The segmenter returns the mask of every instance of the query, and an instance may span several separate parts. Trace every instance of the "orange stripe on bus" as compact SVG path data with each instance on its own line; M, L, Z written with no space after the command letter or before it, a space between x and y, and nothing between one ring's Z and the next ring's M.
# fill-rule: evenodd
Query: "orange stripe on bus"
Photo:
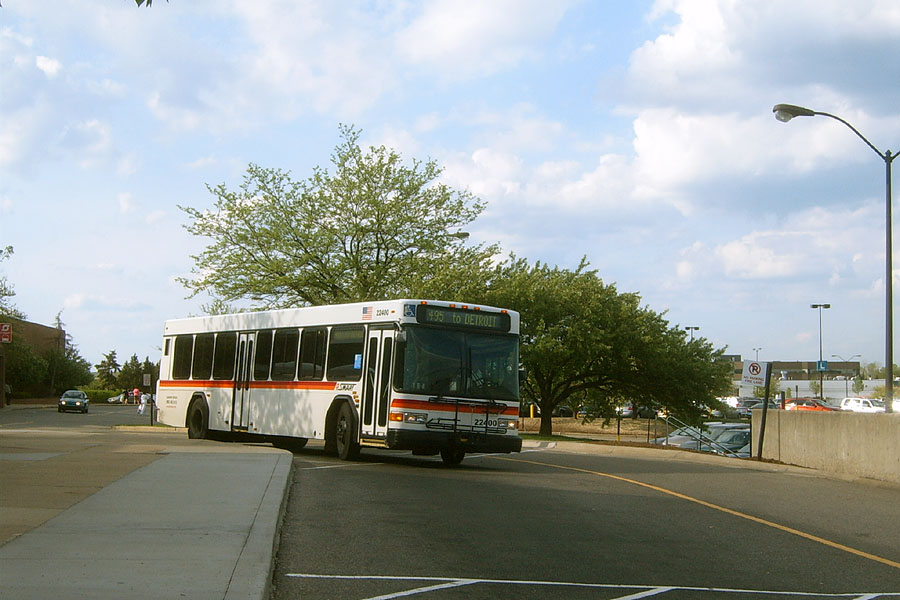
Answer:
M337 382L307 381L286 381L282 382L278 381L255 381L250 383L251 389L271 389L300 390L322 390L331 391L335 390L337 386ZM220 388L229 389L234 387L235 381L187 380L159 380L159 386L165 388L187 388L191 389L204 388Z
M432 410L455 412L457 408L454 403L442 402L437 402L400 398L396 398L392 400L391 407L399 409ZM484 414L486 406L461 405L459 407L459 413ZM505 415L518 416L518 406L507 406L503 410L498 413L490 413Z

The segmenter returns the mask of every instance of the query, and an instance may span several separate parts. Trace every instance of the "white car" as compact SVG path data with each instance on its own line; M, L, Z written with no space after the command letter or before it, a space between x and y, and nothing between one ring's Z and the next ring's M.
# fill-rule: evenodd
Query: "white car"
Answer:
M846 411L869 413L885 413L885 407L884 402L880 400L854 397L843 398L840 405L840 409Z

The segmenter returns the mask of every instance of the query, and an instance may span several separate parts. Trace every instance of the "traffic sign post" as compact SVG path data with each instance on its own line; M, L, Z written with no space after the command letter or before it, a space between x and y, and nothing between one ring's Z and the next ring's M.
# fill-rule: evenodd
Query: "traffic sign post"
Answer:
M771 363L762 363L754 361L745 363L742 378L742 383L746 383L758 387L764 387L764 392L763 405L758 446L757 459L761 459L765 432L770 389L771 371Z

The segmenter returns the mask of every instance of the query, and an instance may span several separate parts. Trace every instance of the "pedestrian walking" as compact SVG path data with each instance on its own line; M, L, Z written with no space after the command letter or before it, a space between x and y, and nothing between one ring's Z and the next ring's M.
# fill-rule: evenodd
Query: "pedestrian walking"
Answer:
M132 394L134 401L135 404L138 404L140 397L140 391L136 386L133 390Z
M140 395L140 405L138 409L138 414L143 415L147 403L149 399L149 395L145 393Z

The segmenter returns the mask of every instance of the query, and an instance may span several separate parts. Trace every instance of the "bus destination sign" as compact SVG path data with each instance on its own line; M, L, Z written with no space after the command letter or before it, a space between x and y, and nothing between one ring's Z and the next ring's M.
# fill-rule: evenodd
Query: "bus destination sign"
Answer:
M510 317L508 313L499 313L467 310L449 307L426 305L419 305L416 312L416 319L418 323L454 327L474 328L508 332L510 328Z

